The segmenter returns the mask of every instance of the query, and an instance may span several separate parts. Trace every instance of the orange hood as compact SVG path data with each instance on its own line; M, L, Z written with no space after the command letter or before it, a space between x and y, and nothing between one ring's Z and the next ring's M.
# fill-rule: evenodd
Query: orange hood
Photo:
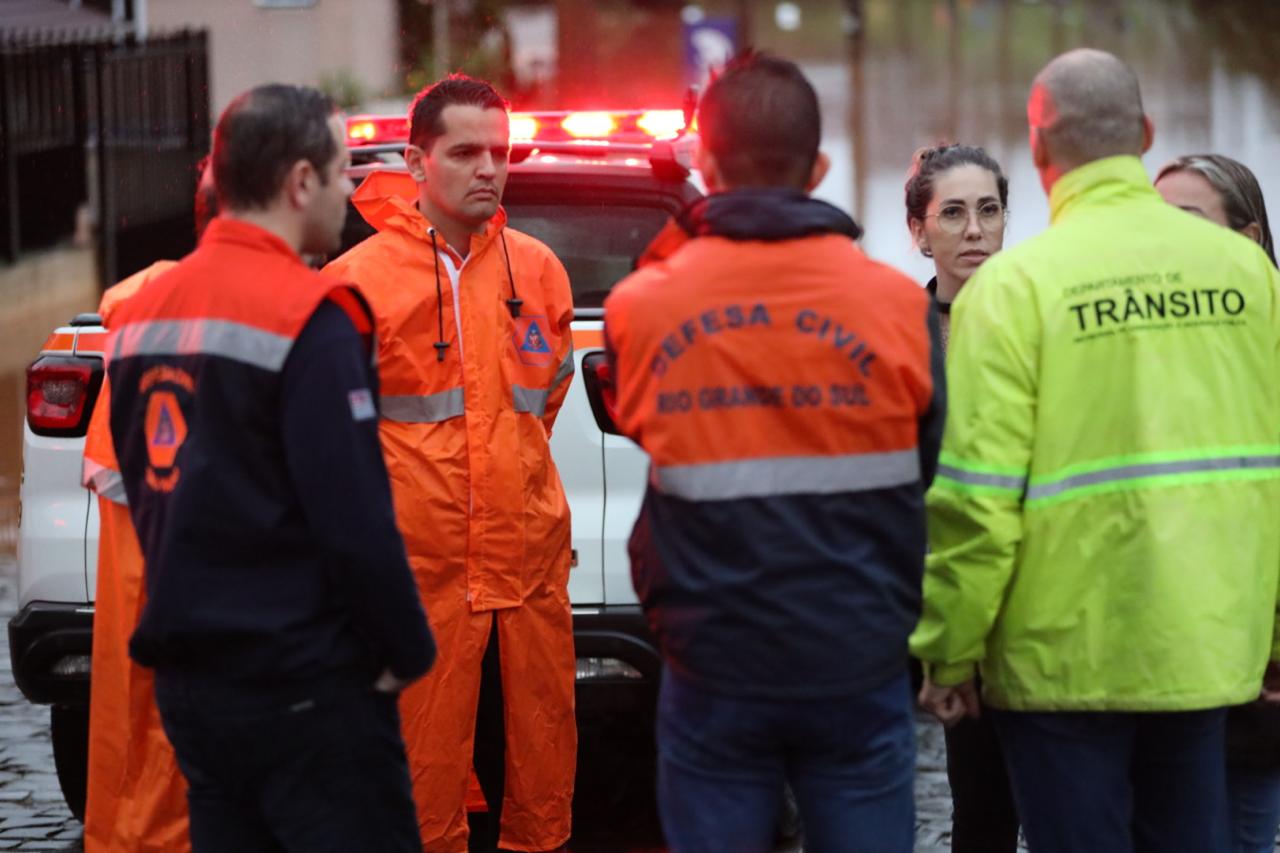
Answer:
M399 230L414 236L422 236L433 226L417 207L418 190L416 181L406 172L379 170L370 173L361 183L351 197L352 203L367 223L378 231ZM485 226L484 238L490 238L507 225L507 217L504 209L500 208Z

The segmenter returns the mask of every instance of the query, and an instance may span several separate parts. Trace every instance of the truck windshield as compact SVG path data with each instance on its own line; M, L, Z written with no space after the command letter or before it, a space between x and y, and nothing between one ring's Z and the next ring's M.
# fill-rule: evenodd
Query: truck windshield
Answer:
M573 206L562 204L504 204L511 227L535 237L549 246L565 266L571 282L575 308L599 308L614 285L633 270L635 262L669 217L669 211L663 207L618 204Z

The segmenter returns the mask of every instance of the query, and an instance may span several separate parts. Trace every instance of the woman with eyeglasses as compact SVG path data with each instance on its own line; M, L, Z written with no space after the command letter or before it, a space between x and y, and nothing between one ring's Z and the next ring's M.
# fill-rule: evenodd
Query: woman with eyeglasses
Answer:
M936 276L926 285L935 298L941 315L944 349L949 338L949 308L964 285L983 262L1002 248L1007 214L1008 182L999 165L982 148L960 145L948 145L917 150L905 187L907 223L918 250L934 261ZM953 800L952 853L1016 853L1019 824L1001 752L993 729L987 718L966 718L946 730L947 773Z
M1008 181L997 163L982 148L960 145L946 145L917 150L905 187L907 223L915 243L923 255L934 260L936 275L927 286L935 298L943 318L944 347L948 336L950 307L962 287L983 262L1002 247L1007 216Z
M1262 700L1230 709L1227 722L1226 743L1227 785L1233 853L1273 852L1280 819L1280 707ZM1254 173L1236 160L1221 155L1187 155L1168 163L1158 173L1154 185L1166 202L1240 233L1259 244L1275 265L1276 258L1263 195ZM1268 672L1268 683L1274 682L1280 673Z

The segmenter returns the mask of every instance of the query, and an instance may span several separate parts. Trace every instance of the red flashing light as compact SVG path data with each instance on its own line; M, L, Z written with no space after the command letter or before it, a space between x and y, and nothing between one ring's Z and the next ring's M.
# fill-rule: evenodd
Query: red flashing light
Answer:
M636 121L637 127L646 134L656 139L667 139L676 137L685 127L685 118L682 110L649 110L641 114Z
M515 142L528 142L536 139L540 128L540 123L534 115L514 113L510 117L510 139Z
M403 143L407 141L409 128L407 119L402 117L386 117L362 115L349 117L346 123L347 130L346 135L348 145L356 146L374 144Z
M562 129L571 136L580 139L607 139L618 130L618 120L613 114L606 112L578 112L567 115L561 122Z
M45 356L39 359L27 369L27 417L32 431L42 435L54 435L72 433L82 434L87 424L87 414L100 382L101 367L99 361L70 357Z
M672 109L652 109L640 111L520 112L510 114L510 138L513 143L523 145L579 141L595 144L649 144L654 141L676 138L685 128L685 117L683 111ZM400 116L357 115L347 118L346 129L347 144L353 148L375 145L406 144L409 133L408 119Z
M370 121L359 121L361 122L348 123L347 132L347 137L349 141L359 144L371 142L376 137L376 126L374 122Z

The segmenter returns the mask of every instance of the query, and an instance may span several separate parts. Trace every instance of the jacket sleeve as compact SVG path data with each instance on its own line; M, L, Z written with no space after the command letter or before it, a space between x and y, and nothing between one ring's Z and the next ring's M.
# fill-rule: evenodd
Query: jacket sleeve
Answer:
M348 315L328 301L317 310L297 340L286 363L282 379L281 424L286 460L312 534L328 553L335 580L357 628L373 648L379 665L403 680L422 676L433 664L436 649L396 524L388 477L378 433L376 381L364 347Z
M1271 285L1268 289L1272 296L1271 309L1271 317L1273 333L1276 337L1273 344L1275 355L1275 375L1280 375L1280 273L1264 254L1260 250L1257 255L1260 259L1260 265L1265 269ZM1272 637L1271 659L1280 663L1280 595L1278 595L1275 611L1275 619ZM1280 566L1276 566L1277 571L1280 571Z
M926 488L932 484L936 475L938 458L946 419L947 393L944 353L942 343L940 320L934 300L930 298L927 313L930 371L932 383L932 395L929 407L921 417L918 426L918 448L922 480Z
M911 648L936 684L953 685L970 679L985 653L986 641L1014 572L1016 553L1023 534L1023 500L1032 451L1040 325L1031 289L1007 264L987 262L967 285L954 307L947 369L950 403L936 478L927 496L930 553L926 561L923 616L911 638Z
M543 421L549 436L558 413L570 388L575 371L571 324L573 317L572 291L567 272L557 258L550 254L543 268L541 285L543 292L551 295L547 305L558 312L556 319L558 343L555 350L553 362L557 367L550 385Z
M91 415L84 446L82 462L82 485L99 496L127 506L125 489L110 430L110 379L104 374L102 385Z

